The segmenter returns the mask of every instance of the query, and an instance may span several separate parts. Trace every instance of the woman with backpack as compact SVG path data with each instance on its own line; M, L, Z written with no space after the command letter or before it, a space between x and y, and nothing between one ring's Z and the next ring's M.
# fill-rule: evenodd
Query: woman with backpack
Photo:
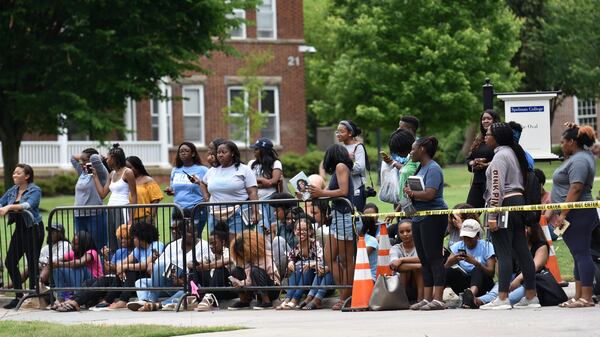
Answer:
M365 178L367 173L366 166L367 166L366 151L364 144L360 143L356 138L363 132L355 123L350 120L342 120L339 123L335 133L338 140L347 150L353 162L353 166L351 172L351 177L353 185L353 204L359 212L363 212L367 197L365 193Z

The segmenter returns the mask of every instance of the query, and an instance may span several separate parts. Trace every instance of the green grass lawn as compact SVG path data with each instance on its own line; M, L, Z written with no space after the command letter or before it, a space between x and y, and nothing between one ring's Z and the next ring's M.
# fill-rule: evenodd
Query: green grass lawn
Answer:
M444 192L444 198L450 208L459 203L465 202L470 185L472 175L467 171L466 166L462 165L444 167L444 177L446 185ZM567 247L562 240L554 243L559 265L563 278L569 280L573 279L572 271L573 261ZM74 196L42 197L41 207L45 225L48 223L48 214L54 208L60 206L68 206L73 205L74 200ZM537 163L536 166L545 172L547 179L545 188L549 191L552 187L552 174L556 168L561 164L558 160L550 163ZM392 205L381 201L376 197L367 200L378 205L380 212L389 212L393 211ZM0 232L0 248L4 253L7 246L6 235ZM72 225L72 219L62 219L65 225L70 228ZM172 203L173 197L165 195L164 203ZM168 229L165 225L160 231L161 237L166 237L164 231ZM597 195L600 184L596 184L594 188L593 195ZM377 175L372 173L373 182L377 182ZM597 163L597 169L600 170L600 163Z
M25 322L9 321L2 321L0 324L0 337L29 337L33 336L56 337L162 337L228 331L243 329L239 327L180 327L161 325L147 325L141 324L128 326L112 325L98 325L86 324L66 325L53 323L32 321Z

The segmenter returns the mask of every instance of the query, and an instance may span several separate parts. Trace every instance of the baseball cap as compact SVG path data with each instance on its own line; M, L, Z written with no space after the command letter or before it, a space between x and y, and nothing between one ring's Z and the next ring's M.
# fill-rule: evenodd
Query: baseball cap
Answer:
M257 140L254 144L250 145L250 148L254 149L258 148L265 149L269 149L273 148L273 144L271 140L263 137L258 139Z
M53 223L49 225L48 225L47 229L50 230L55 230L59 231L64 232L64 226L62 224L58 223Z
M481 225L476 220L472 219L466 219L462 224L462 226L460 232L460 236L462 237L464 236L468 237L473 238L477 236L477 234L481 232Z

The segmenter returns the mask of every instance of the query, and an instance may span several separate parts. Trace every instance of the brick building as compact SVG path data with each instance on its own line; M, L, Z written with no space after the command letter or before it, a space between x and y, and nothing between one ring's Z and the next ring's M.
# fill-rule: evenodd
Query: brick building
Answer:
M167 96L184 97L184 100L153 101L129 101L124 116L125 125L130 132L120 137L115 137L122 145L127 155L137 155L149 166L168 167L179 143L190 140L202 151L206 151L206 146L213 138L232 138L234 126L228 125L225 119L226 111L234 96L244 95L242 80L236 72L244 63L241 58L228 57L218 52L209 59L202 60L201 65L210 71L209 75L191 73L176 79L171 79L161 86ZM257 75L264 83L263 97L256 108L267 114L267 123L260 133L247 136L248 140L234 139L242 149L246 147L246 140L251 144L256 138L262 136L271 138L280 152L304 153L306 149L306 124L304 64L303 5L301 0L265 0L254 10L235 10L235 15L253 21L254 25L243 25L232 31L228 43L242 54L269 51L274 55L272 61ZM28 135L22 144L20 152L21 161L40 167L69 167L69 156L91 146L98 146L98 142L78 132L75 125L64 136L40 136Z
M597 112L600 108L599 102L594 99L582 99L575 96L568 96L563 99L560 105L556 108L553 121L552 120L551 134L552 144L560 144L562 133L565 129L564 124L566 122L575 122L580 125L585 124L592 126L596 131L597 135L600 130L598 128L598 117Z

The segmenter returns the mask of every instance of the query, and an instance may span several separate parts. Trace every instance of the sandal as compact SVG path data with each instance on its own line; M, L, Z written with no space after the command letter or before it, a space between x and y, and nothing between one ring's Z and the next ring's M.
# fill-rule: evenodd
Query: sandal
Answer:
M337 311L341 310L344 305L345 301L340 299L331 307L332 310L336 310Z
M152 311L156 311L160 309L161 308L161 304L159 303L147 302L141 307L136 311L146 311L144 312Z
M296 308L296 304L291 301L289 302L288 302L282 305L282 310L292 310Z
M79 306L76 302L72 301L68 301L63 303L55 310L58 312L75 312L79 311Z
M284 302L282 302L276 307L274 308L277 310L284 310L284 309L287 305L287 304L291 302L287 301L284 300Z
M594 303L591 303L586 300L582 298L579 299L570 303L566 305L566 308L577 308L594 307Z
M568 300L558 305L558 306L562 308L566 308L571 304L577 301L575 298L572 298Z
M315 310L323 308L321 307L323 306L319 305L313 301L312 301L307 304L307 305L302 308L302 310Z

